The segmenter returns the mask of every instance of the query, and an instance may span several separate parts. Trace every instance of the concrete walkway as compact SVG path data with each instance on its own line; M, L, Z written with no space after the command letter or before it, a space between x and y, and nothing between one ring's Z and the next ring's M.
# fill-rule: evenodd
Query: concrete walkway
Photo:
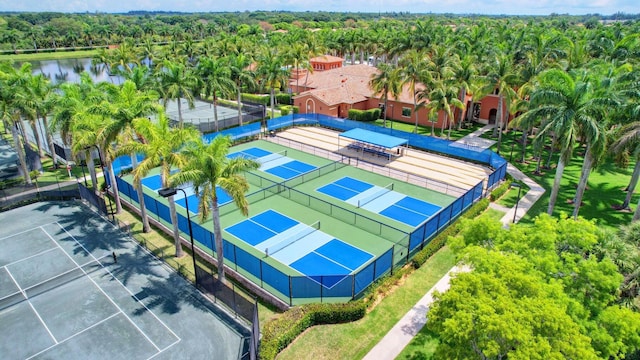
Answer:
M391 360L396 358L426 323L426 314L433 301L433 295L434 291L442 292L448 290L450 278L459 272L469 271L468 267L455 266L428 291L412 308L383 338L363 359L368 360ZM518 222L544 193L545 189L540 186L511 164L508 164L507 171L513 178L524 183L529 187L529 191L522 197L517 205L517 209L509 208L491 202L490 207L507 213L500 219L506 229L513 221L515 212L515 222ZM494 129L492 125L488 125L457 141L464 146L486 146L483 150L490 147L493 143L479 141L481 133Z

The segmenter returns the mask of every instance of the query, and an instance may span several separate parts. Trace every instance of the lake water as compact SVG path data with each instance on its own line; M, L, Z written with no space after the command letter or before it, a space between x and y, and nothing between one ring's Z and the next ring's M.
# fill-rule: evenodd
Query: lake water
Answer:
M78 82L80 78L80 74L85 71L91 75L92 79L96 82L100 82L105 81L120 85L123 81L121 76L110 76L103 65L99 65L93 66L91 58L82 58L78 59L67 59L53 60L31 61L33 74L43 74L49 78L53 83L72 82Z

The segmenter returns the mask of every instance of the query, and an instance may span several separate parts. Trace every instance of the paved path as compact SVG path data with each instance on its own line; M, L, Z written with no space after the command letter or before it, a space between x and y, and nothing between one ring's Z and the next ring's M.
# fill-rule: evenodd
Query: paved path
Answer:
M469 268L456 266L448 272L412 308L383 338L363 359L368 360L391 360L396 358L426 323L426 314L433 301L432 295L434 291L442 292L448 290L451 276L458 272L469 271ZM501 221L506 229L512 223L515 215L516 222L524 216L531 207L544 193L545 189L540 186L511 164L508 164L507 171L513 178L522 182L528 186L529 190L519 201L517 208L508 208L492 202L489 207L506 212ZM483 145L477 140L482 133L494 129L488 125L469 135L470 140L459 142L463 144L473 144L487 148L491 146L488 142Z

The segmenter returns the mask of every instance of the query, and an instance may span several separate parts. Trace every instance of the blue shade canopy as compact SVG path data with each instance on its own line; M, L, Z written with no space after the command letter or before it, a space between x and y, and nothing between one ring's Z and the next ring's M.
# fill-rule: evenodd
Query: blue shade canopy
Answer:
M352 139L358 141L372 144L383 147L389 149L404 145L408 143L408 140L401 138L392 136L358 128L355 128L348 131L342 133L338 136Z

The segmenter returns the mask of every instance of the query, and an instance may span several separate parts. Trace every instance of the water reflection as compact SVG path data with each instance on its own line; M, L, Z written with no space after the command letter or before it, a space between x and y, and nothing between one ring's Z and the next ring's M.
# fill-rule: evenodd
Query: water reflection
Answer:
M53 83L72 82L79 82L80 74L85 71L89 73L92 79L96 82L100 82L104 81L116 84L120 84L124 81L121 76L113 75L109 75L106 66L99 64L93 65L91 58L82 58L80 59L67 59L51 60L31 61L33 74L42 74L48 77ZM18 67L22 64L16 64Z

